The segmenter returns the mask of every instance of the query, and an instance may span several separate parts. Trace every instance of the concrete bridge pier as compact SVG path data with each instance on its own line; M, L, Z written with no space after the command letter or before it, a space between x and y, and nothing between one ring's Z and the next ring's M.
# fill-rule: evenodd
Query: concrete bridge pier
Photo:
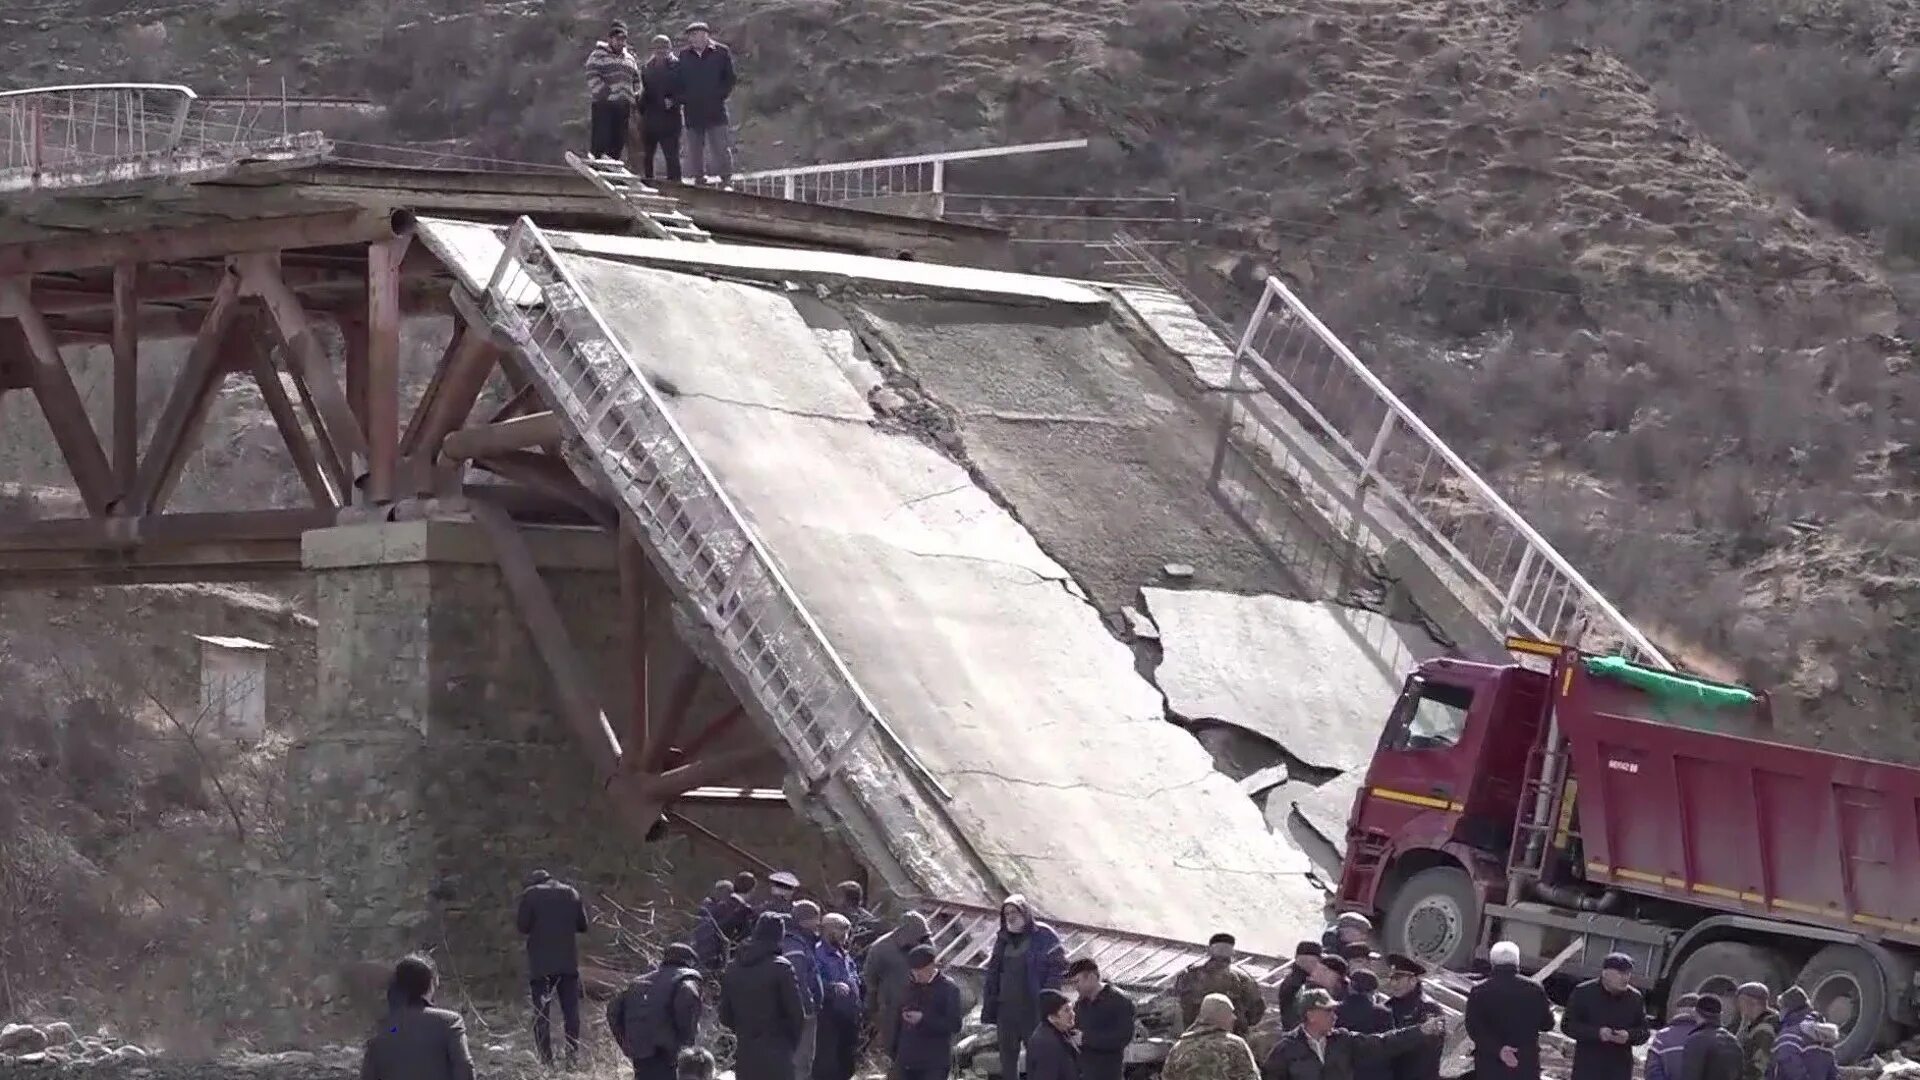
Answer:
M315 985L344 1003L365 995L383 967L407 950L426 950L470 992L513 994L522 976L513 905L527 873L538 866L579 884L597 915L588 953L615 964L616 907L683 907L716 879L752 865L746 856L789 865L816 882L853 870L845 856L779 802L671 803L665 828L649 844L597 782L588 752L557 714L554 688L483 530L470 521L431 520L342 526L306 533L301 555L314 587L318 656L313 723L288 756L298 854L312 882L314 954L331 962ZM629 701L635 675L623 637L620 582L612 536L596 529L531 527L520 530L601 702ZM734 707L721 679L688 675L698 663L672 633L668 604L660 603L646 638L650 706L663 711L691 685L688 731ZM778 786L777 766L771 774L737 777L742 786ZM608 709L608 724L624 733L629 717ZM754 740L752 725L739 724L730 737ZM664 932L684 930L669 916Z

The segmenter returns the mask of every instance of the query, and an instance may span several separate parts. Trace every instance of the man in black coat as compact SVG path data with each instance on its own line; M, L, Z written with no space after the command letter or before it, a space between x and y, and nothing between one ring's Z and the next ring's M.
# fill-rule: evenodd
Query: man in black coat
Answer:
M1026 1041L1026 1080L1079 1080L1080 1071L1078 1042L1080 1038L1075 1030L1075 1009L1071 998L1058 989L1042 989L1038 997L1039 1023Z
M433 1007L430 999L437 975L428 959L414 954L402 959L395 967L389 999L393 1006L378 1032L366 1044L360 1080L473 1080L474 1072L462 1021L458 1013Z
M1289 1030L1300 1023L1298 998L1319 968L1323 949L1320 942L1304 940L1297 943L1292 963L1276 988L1276 997L1283 1028Z
M1315 987L1301 994L1302 1023L1281 1037L1260 1067L1263 1080L1352 1080L1370 1066L1419 1047L1421 1039L1443 1031L1442 1023L1436 1017L1420 1025L1373 1034L1355 1033L1336 1027L1336 1004L1329 992Z
M1737 1037L1722 1025L1722 1001L1716 996L1706 993L1698 999L1694 1008L1697 1026L1684 1044L1679 1080L1740 1080L1745 1059Z
M682 126L681 73L679 61L672 51L672 40L662 34L652 37L650 55L640 69L640 90L638 107L642 153L642 177L649 182L655 178L655 155L657 150L663 156L668 180L678 182L682 177L680 151Z
M1540 1080L1539 1035L1554 1028L1552 1006L1542 986L1518 974L1519 949L1513 942L1497 942L1490 951L1491 973L1468 994L1464 1023L1468 1036L1474 1044L1475 1080Z
M680 54L680 82L687 140L688 170L693 184L704 184L709 173L718 175L722 187L730 185L733 167L727 102L738 81L730 48L712 38L708 24L696 20L687 27L688 44Z
M939 969L936 950L929 944L914 945L906 957L910 975L889 1051L894 1063L892 1080L945 1080L951 1074L953 1045L965 1019L959 987Z
M1575 1042L1570 1080L1631 1080L1635 1064L1631 1047L1645 1043L1652 1036L1643 995L1630 984L1633 966L1631 957L1620 952L1605 957L1599 977L1579 984L1569 996L1560 1026L1562 1033Z
M658 968L637 978L607 1005L606 1020L617 1045L633 1064L635 1080L674 1080L680 1051L697 1044L702 1010L701 974L695 967L695 953L693 947L678 942L665 947Z
M1422 979L1427 973L1425 966L1405 954L1391 954L1387 959L1388 974L1386 983L1387 1005L1394 1028L1420 1024L1429 1019L1444 1016L1444 1009L1425 994ZM1445 1036L1430 1036L1419 1049L1396 1056L1391 1063L1392 1080L1439 1080L1444 1051Z
M552 877L546 870L534 870L519 900L516 922L519 932L525 936L535 1043L541 1062L553 1064L550 1003L556 995L561 1006L569 1067L577 1064L580 1032L580 985L577 937L588 930L587 917L577 889Z
M719 1021L736 1034L735 1074L738 1080L795 1080L795 1054L802 1035L804 1015L793 967L781 953L786 919L777 913L763 912L757 919L748 941L737 950L722 977L719 1005Z
M1348 975L1348 995L1336 1004L1336 1025L1355 1034L1379 1034L1394 1029L1392 1013L1377 1000L1378 980L1372 971L1354 968ZM1355 1080L1392 1080L1391 1062L1384 1055L1375 1055L1355 1063Z
M1083 957L1070 962L1067 971L1068 980L1077 992L1075 1012L1080 1037L1079 1050L1080 1080L1123 1080L1125 1052L1134 1040L1136 1021L1136 1005L1125 993L1102 980L1096 961Z

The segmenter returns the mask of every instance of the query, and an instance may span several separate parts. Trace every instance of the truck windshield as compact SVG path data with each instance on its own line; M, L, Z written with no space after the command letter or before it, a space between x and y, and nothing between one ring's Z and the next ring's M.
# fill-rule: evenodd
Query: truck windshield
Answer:
M1391 742L1390 748L1400 750L1425 750L1450 748L1460 741L1464 733L1473 696L1472 688L1442 685L1421 679L1408 689L1413 697L1411 702L1403 701L1401 706L1406 722Z

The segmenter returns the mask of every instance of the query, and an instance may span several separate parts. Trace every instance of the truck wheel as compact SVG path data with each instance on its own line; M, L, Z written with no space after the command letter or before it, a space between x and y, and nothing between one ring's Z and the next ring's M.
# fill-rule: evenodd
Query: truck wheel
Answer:
M1395 894L1387 913L1383 937L1389 950L1405 953L1427 965L1459 971L1467 969L1473 959L1480 927L1479 895L1467 873L1457 867L1442 866L1421 871L1404 883Z
M1805 990L1814 1009L1842 1031L1834 1054L1843 1063L1850 1063L1868 1055L1882 1044L1883 1037L1895 1034L1887 1017L1885 981L1878 965L1866 951L1854 946L1835 944L1818 951L1801 971L1795 983Z
M1786 987L1792 970L1788 961L1777 952L1764 946L1732 941L1721 941L1706 944L1689 953L1676 972L1669 993L1669 1000L1686 993L1709 994L1720 998L1727 1016L1733 1016L1735 991L1739 985L1748 982L1761 982L1777 993Z

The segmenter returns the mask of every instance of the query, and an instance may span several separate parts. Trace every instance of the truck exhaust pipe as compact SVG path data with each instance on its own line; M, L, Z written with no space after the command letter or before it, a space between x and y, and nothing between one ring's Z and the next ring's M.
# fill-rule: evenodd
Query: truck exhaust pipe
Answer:
M1531 884L1531 893L1541 901L1558 906L1585 912L1606 914L1617 909L1625 895L1614 889L1608 889L1597 896L1590 895L1576 888L1536 881Z

